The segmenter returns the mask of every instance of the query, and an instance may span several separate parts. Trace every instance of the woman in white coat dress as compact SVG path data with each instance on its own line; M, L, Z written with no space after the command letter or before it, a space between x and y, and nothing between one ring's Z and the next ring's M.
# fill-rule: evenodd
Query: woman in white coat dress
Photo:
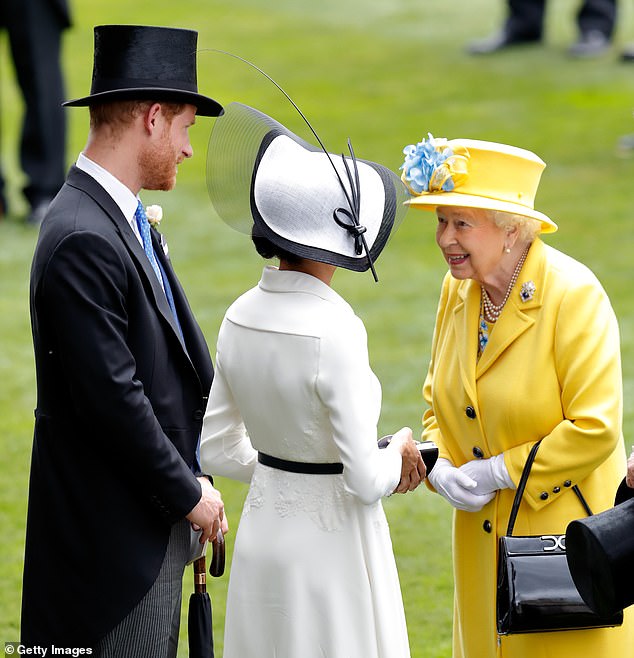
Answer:
M367 270L384 246L400 209L398 179L378 165L335 156L312 148L273 120L246 106L233 103L215 126L208 158L210 195L221 217L235 226L225 204L230 189L238 196L240 171L253 173L244 186L249 195L253 240L260 255L280 258L280 268L266 267L258 285L240 297L227 311L218 336L215 377L204 422L201 455L205 469L251 483L236 538L228 592L224 647L224 658L356 658L402 658L410 655L399 581L381 498L395 491L404 492L418 486L426 471L408 427L398 431L387 450L377 449L377 426L381 401L381 388L369 365L366 333L361 320L329 284L337 265L360 271ZM245 156L243 138L261 131Z

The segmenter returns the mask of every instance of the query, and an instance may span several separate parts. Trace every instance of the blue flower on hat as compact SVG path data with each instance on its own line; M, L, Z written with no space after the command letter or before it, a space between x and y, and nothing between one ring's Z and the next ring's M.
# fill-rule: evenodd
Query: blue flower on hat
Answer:
M432 134L428 132L428 138L414 145L408 145L403 150L405 161L399 169L403 170L402 179L413 194L418 195L425 192L451 192L457 183L461 182L467 174L467 152L456 154L447 144L447 140L443 138L434 138Z

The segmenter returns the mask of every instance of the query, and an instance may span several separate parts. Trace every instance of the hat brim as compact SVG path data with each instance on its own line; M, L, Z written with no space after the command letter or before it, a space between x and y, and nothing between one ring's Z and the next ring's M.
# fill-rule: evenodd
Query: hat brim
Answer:
M249 106L234 102L229 104L223 117L215 123L210 137L207 156L207 185L210 199L219 217L234 230L251 235L254 225L260 234L283 249L299 256L356 271L366 271L371 265L366 255L352 255L352 239L344 252L335 246L331 250L323 244L305 244L297 234L294 239L287 233L283 235L270 224L270 215L264 216L254 198L254 184L264 155L278 137L286 137L308 152L322 154L322 149L307 142L267 115ZM375 239L368 242L371 259L375 261L395 230L400 224L407 210L404 202L407 197L407 190L397 175L376 163L359 159L356 163L366 165L373 170L374 180L382 188L383 198L381 215ZM362 193L362 208L367 196ZM362 187L366 177L361 176ZM332 156L334 161L338 161L338 156ZM373 232L369 229L366 238ZM334 227L335 220L329 219Z
M457 207L478 208L488 210L495 210L519 215L538 220L541 224L541 233L552 233L558 230L557 224L544 214L540 212L522 205L495 199L473 195L468 195L455 192L445 192L441 193L422 193L421 195L412 197L405 202L409 206L423 210L433 211L438 207L452 206Z
M64 102L62 106L71 107L84 107L103 103L127 100L147 100L164 101L178 103L186 103L196 107L197 115L214 117L221 116L224 112L223 107L216 101L199 93L175 89L156 87L142 87L140 88L129 88L106 91Z

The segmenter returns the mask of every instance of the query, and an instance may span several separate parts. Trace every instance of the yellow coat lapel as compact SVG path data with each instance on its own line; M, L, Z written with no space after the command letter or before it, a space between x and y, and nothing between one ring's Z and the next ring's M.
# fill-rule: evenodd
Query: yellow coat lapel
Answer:
M455 343L459 359L462 382L467 395L472 399L477 398L475 387L478 331L480 296L480 287L470 280L462 283L458 292L461 302L457 304L454 310L455 322L454 320Z
M535 323L534 316L531 310L542 306L545 283L545 264L544 243L537 237L532 245L515 287L506 303L501 315L490 334L489 341L475 369L475 378L482 376L496 361L505 350L520 336ZM535 291L530 299L523 301L520 295L522 285L530 281L534 283ZM479 319L479 310L480 298L478 294L478 307L477 314Z

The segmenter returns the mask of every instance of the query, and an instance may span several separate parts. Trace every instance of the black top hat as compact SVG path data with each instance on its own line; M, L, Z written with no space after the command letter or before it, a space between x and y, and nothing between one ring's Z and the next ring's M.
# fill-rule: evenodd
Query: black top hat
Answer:
M222 106L214 100L198 93L196 69L197 32L193 30L163 27L120 25L103 25L94 27L94 59L91 92L89 96L65 102L64 106L88 106L106 102L122 100L150 100L186 103L196 106L198 114L204 116L220 116L223 112Z
M617 490L615 498L615 505L618 505L634 497L634 488L628 486L625 477L620 484Z
M567 526L566 537L567 559L571 574L577 589L588 606L599 615L608 617L634 603L634 570L632 566L634 559L634 498L623 490L620 494L622 502L604 512L573 521Z

